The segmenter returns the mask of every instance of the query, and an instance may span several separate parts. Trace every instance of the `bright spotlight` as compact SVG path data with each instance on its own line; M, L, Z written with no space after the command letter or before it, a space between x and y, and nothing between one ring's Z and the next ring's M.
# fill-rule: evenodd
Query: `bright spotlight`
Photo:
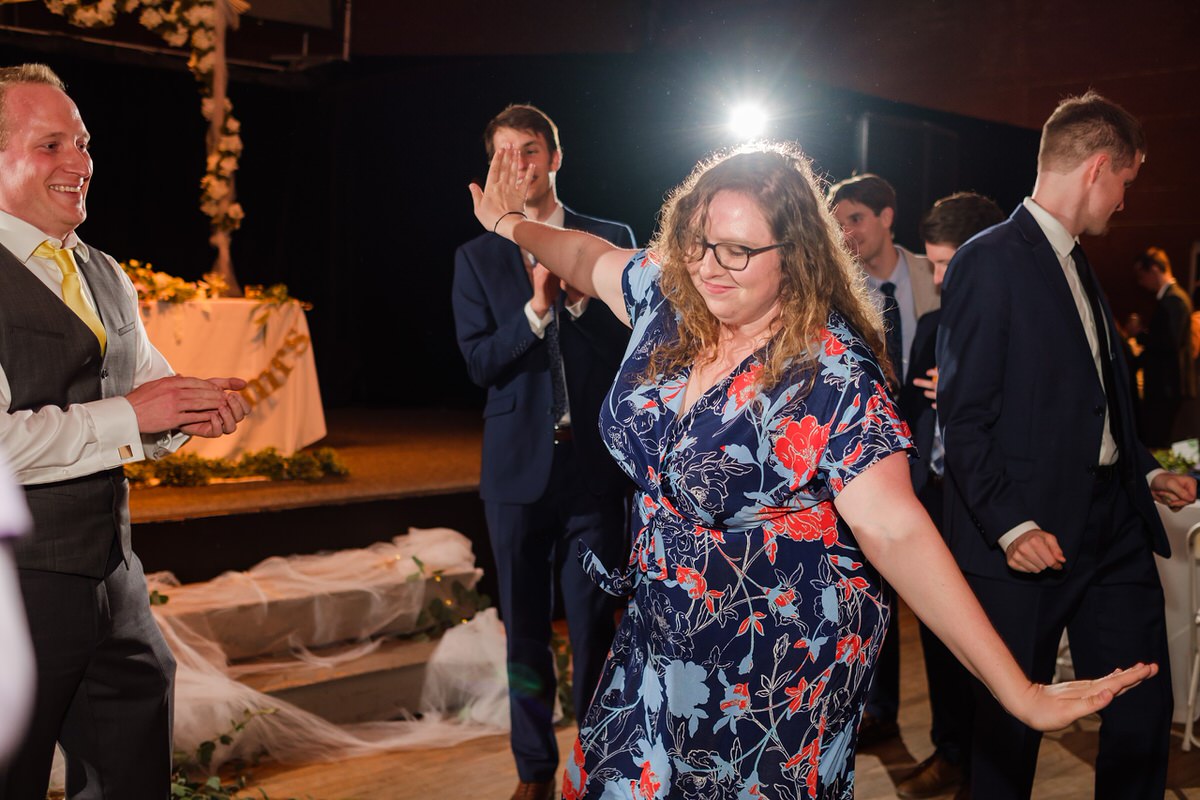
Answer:
M768 117L764 109L756 104L746 103L733 107L729 121L729 129L736 138L741 141L759 138L765 131Z

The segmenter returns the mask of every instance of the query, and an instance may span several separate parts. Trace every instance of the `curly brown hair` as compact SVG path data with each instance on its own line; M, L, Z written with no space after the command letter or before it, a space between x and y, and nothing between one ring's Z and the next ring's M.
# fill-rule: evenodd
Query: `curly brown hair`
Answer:
M689 254L694 261L695 240L703 235L709 204L719 191L739 192L755 200L777 241L791 243L779 250L781 267L780 314L768 345L759 384L764 390L774 387L790 369L798 369L806 393L815 374L821 339L831 309L836 309L864 339L886 372L890 375L879 310L871 299L864 276L845 247L840 227L825 205L821 183L814 175L810 160L795 144L760 142L717 154L701 162L670 195L660 214L658 228L650 247L662 265L660 288L680 318L678 339L660 344L649 358L647 377L673 373L715 353L720 326L694 284L688 270Z

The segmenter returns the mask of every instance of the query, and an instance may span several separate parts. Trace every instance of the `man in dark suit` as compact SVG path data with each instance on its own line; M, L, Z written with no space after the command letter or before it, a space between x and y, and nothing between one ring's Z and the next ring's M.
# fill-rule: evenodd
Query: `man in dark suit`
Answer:
M145 336L132 283L113 259L82 242L74 231L84 220L92 170L88 131L57 75L41 64L0 69L0 413L0 442L24 491L33 522L33 534L14 540L13 548L36 661L37 683L32 720L17 753L0 777L1 800L39 800L45 796L56 741L65 753L67 797L160 800L170 794L173 658L151 615L142 565L131 549L127 486L122 464L169 454L191 435L215 436L232 432L248 408L235 391L246 384L236 379L201 380L176 376Z
M556 683L550 641L555 582L561 589L573 655L573 696L576 718L583 719L614 633L614 602L584 574L577 557L582 544L613 566L626 558L624 481L600 440L597 424L599 407L617 371L630 332L603 305L566 286L514 244L489 232L461 246L456 253L453 305L458 341L472 381L487 389L481 483L507 635L512 747L520 780L513 800L540 800L553 796L559 756L552 721ZM529 105L513 105L489 122L484 137L489 160L500 146L512 146L520 153L528 189L525 211L529 218L592 233L625 248L635 244L628 226L575 214L558 201L554 180L562 159L556 126L544 113Z
M892 388L898 391L908 368L918 321L921 316L939 307L940 300L932 266L926 257L912 252L895 243L893 229L897 201L894 189L883 177L865 172L832 185L827 192L827 201L834 216L842 227L844 236L866 276L867 282L883 313L886 331L886 346L894 377ZM858 733L859 748L870 748L898 736L900 646L894 616L881 649L873 682Z
M932 798L952 789L964 789L969 763L973 700L972 677L951 652L924 624L919 624L931 707L931 737L936 750L897 785L897 794L903 798ZM938 529L942 530L943 502L944 449L938 424L935 397L938 372L936 364L936 336L941 314L940 308L927 313L918 320L906 379L898 398L900 408L912 431L916 451L909 463L914 491ZM948 264L959 247L977 233L1004 220L1004 214L992 200L972 192L960 192L938 200L923 218L920 227L927 257L933 267L934 285L941 287Z
M945 282L937 354L940 376L937 399L945 440L947 505L944 529L948 544L995 627L1033 681L1050 681L1062 632L1067 629L1076 673L1095 678L1130 662L1157 662L1161 673L1118 698L1103 711L1096 771L1097 798L1163 797L1172 706L1162 592L1153 556L1170 551L1153 499L1177 509L1195 498L1195 480L1162 472L1136 438L1126 363L1120 352L1110 310L1076 237L1103 234L1142 164L1146 142L1139 122L1117 105L1091 92L1062 101L1043 128L1034 193L1006 221L969 241L955 254ZM973 799L1029 797L1041 736L1006 714L987 692L978 692L971 769Z
M1137 333L1137 340L1142 350L1136 361L1143 374L1142 419L1140 429L1143 443L1152 448L1169 448L1174 440L1174 426L1184 400L1196 397L1196 379L1193 361L1191 321L1192 307L1187 295L1176 283L1167 254L1159 248L1150 248L1134 261L1134 272L1137 282L1148 291L1155 293L1157 304L1147 329Z

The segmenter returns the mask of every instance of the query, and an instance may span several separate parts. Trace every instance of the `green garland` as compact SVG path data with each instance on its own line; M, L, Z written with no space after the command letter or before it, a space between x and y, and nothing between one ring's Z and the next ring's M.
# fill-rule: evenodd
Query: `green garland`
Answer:
M1168 449L1152 450L1152 454L1159 463L1161 467L1169 472L1186 475L1197 465L1193 461Z
M144 461L126 465L125 474L133 486L204 486L214 479L262 476L274 481L297 480L318 481L328 476L344 477L350 473L332 447L299 452L292 456L283 456L273 447L256 452L244 454L240 459L207 459L187 452L177 453L156 461Z

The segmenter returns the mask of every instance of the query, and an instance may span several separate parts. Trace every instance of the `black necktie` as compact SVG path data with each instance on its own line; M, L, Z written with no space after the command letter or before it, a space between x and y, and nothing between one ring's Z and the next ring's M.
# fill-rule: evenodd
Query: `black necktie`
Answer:
M902 324L899 306L895 297L896 284L889 282L883 282L879 288L883 296L882 310L884 319L886 349L898 383L903 381L903 349Z
M1119 445L1121 441L1121 426L1115 392L1118 391L1113 370L1111 347L1103 308L1099 296L1098 286L1093 272L1081 246L1077 243L1071 253L1082 286L1090 303L1100 356L1101 375L1108 408L1109 425L1113 438Z
M559 333L559 316L558 307L552 308L553 316L545 331L545 340L547 344L549 364L552 382L552 420L556 424L562 419L567 409L567 394L564 370L561 352Z

